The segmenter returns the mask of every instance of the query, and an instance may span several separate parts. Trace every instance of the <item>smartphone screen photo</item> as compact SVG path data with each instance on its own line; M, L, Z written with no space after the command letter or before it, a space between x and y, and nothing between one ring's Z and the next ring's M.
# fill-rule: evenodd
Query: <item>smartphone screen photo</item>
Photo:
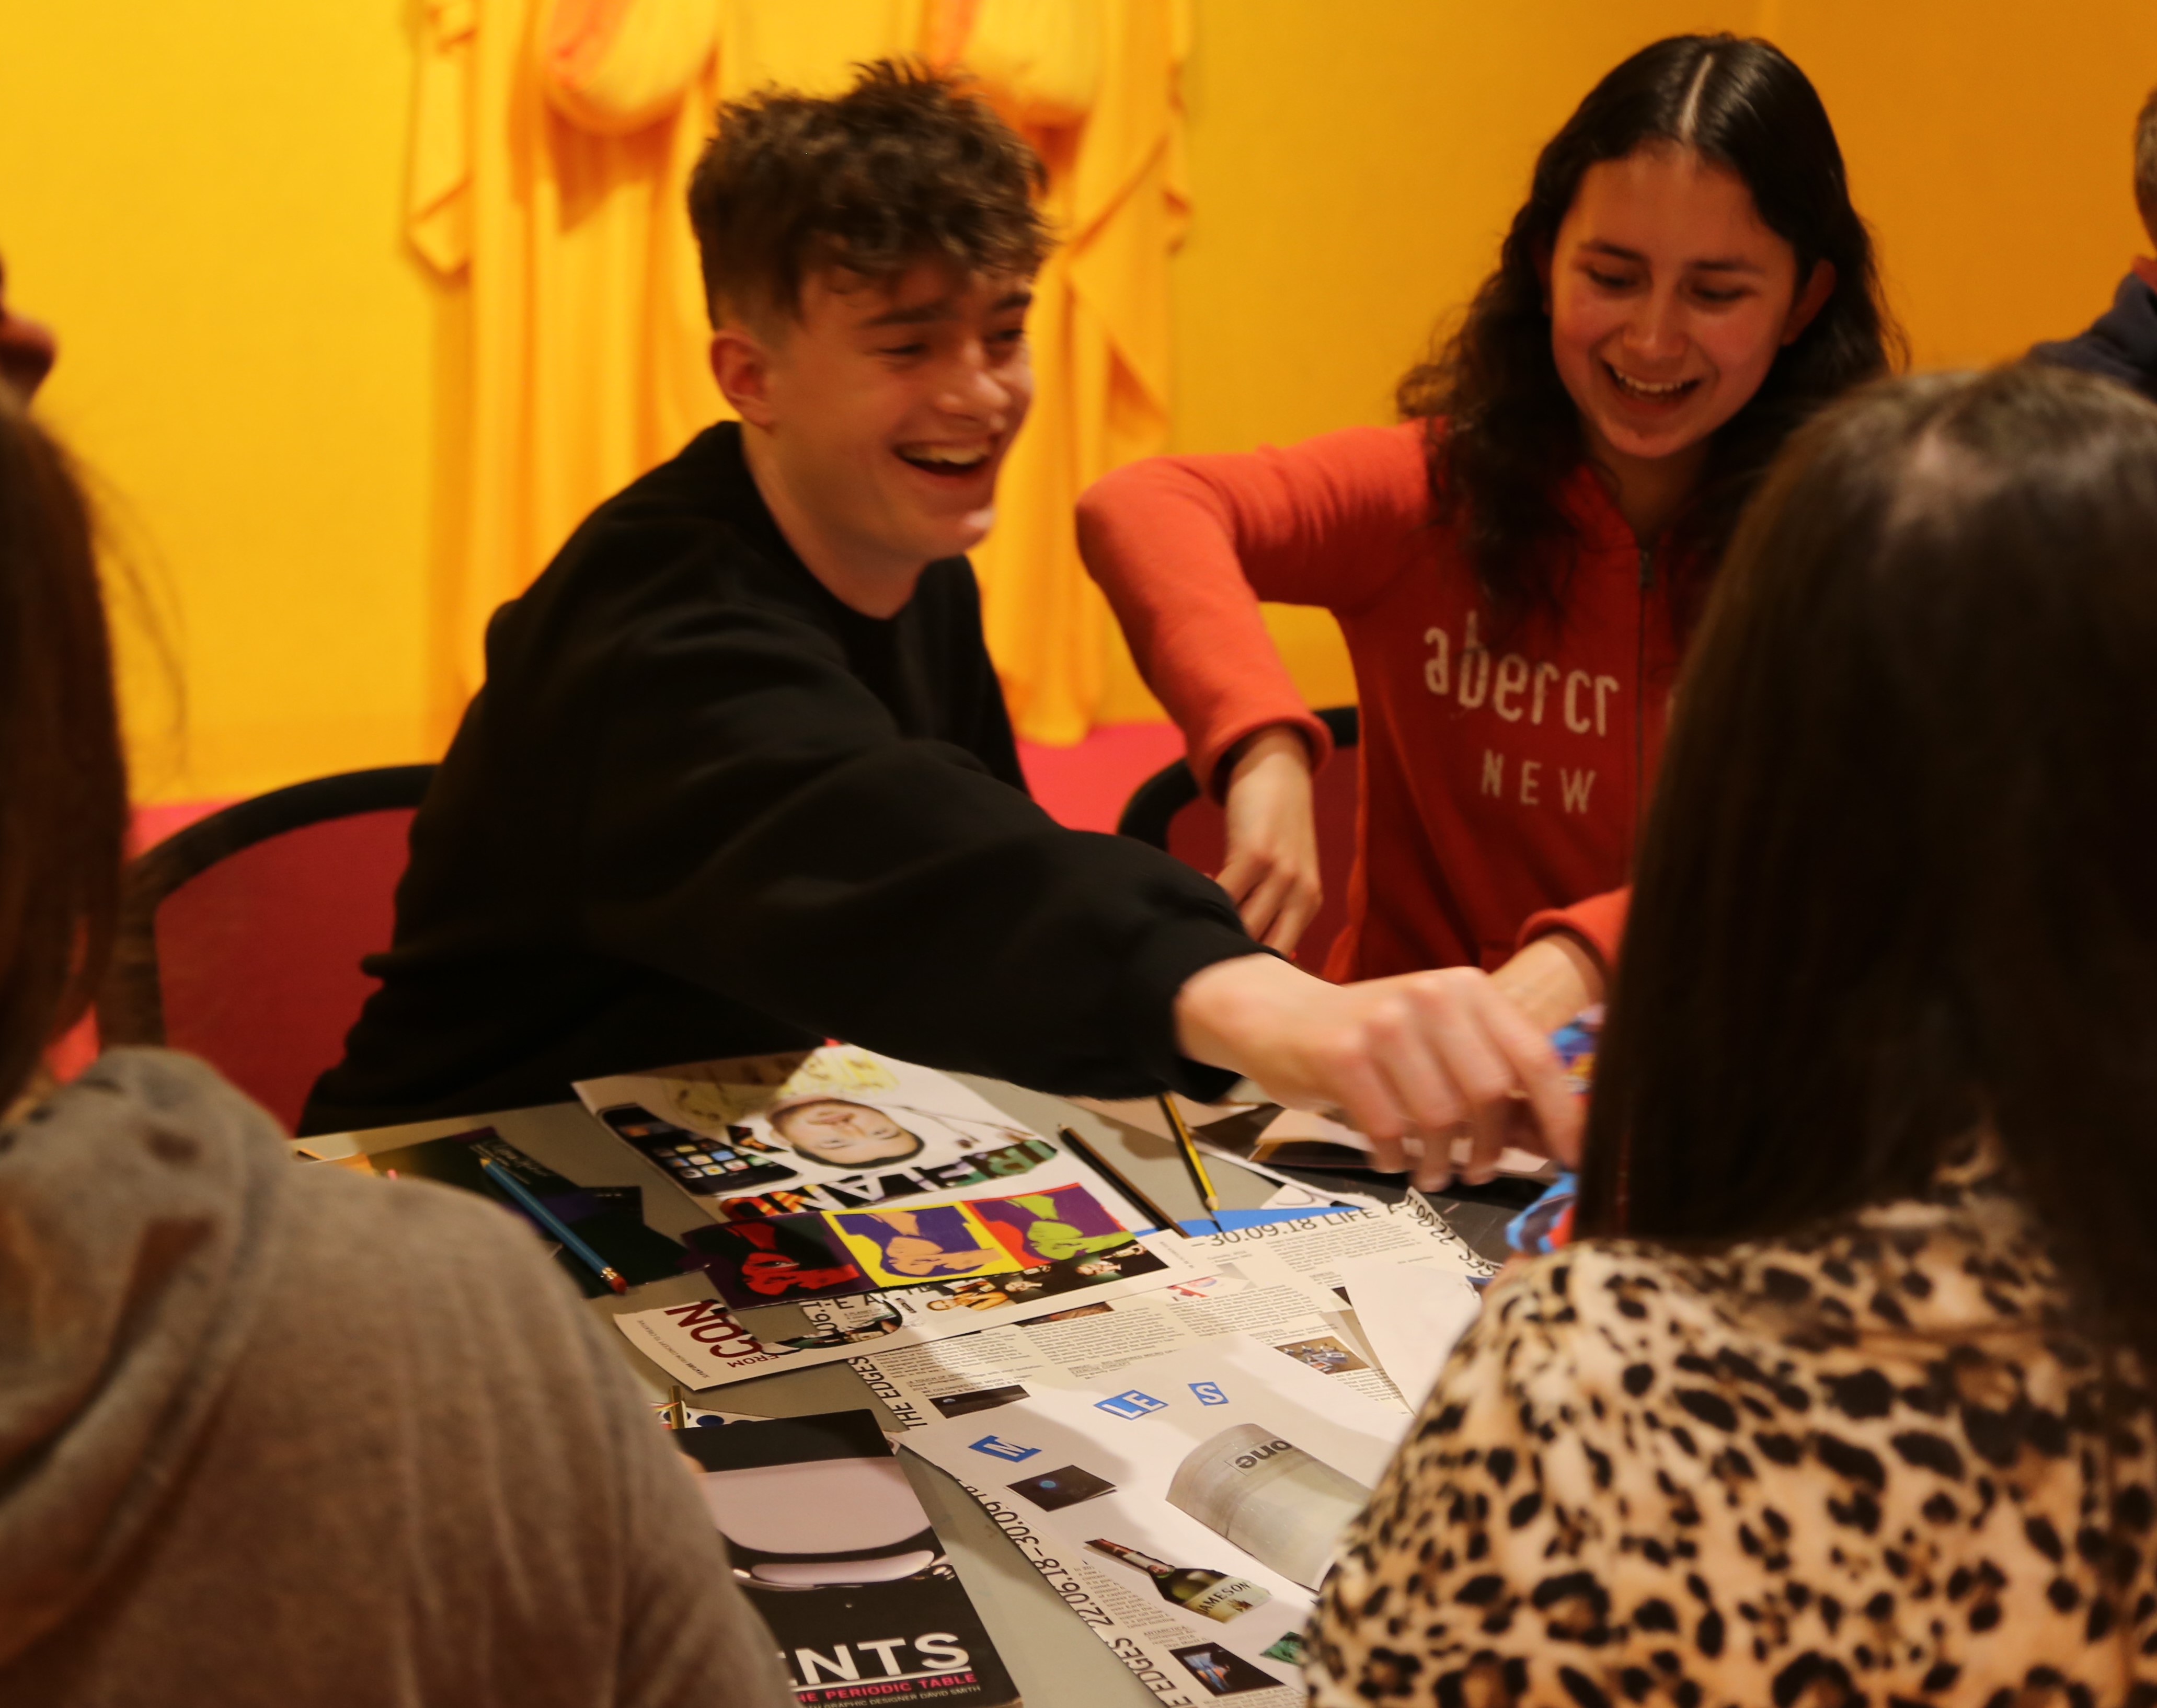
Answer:
M667 1171L671 1177L694 1195L716 1196L796 1178L796 1170L775 1161L754 1144L745 1129L730 1129L728 1140L713 1140L667 1121L638 1105L624 1104L600 1111L600 1119L620 1136Z

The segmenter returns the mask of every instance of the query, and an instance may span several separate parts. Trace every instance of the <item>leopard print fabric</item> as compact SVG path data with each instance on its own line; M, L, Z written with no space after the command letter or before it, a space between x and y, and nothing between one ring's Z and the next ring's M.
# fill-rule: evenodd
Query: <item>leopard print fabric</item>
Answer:
M1741 1247L1704 1259L1614 1242L1583 1242L1501 1282L1436 1386L1322 1591L1307 1664L1320 1708L1402 1700L1477 1708L1649 1703L1685 1708L1882 1708L1943 1700L1998 1708L2081 1708L2157 1702L2157 1533L2149 1407L2134 1391L2109 1434L2101 1424L2099 1363L2075 1331L2057 1277L1986 1155L1945 1170L1925 1200L1880 1206L1808 1239Z

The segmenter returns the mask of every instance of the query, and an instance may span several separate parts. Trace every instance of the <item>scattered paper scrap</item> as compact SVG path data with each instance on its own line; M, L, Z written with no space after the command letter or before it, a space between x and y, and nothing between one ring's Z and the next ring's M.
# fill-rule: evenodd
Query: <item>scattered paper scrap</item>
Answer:
M1342 1284L1361 1327L1387 1373L1412 1407L1419 1407L1458 1340L1480 1314L1481 1295L1464 1274L1433 1265L1403 1265L1374 1258L1356 1258L1341 1263Z

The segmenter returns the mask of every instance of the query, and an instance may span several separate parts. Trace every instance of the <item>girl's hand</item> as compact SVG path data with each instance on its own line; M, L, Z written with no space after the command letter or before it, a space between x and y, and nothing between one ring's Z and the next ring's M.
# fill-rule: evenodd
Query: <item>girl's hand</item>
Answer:
M1225 795L1226 846L1224 863L1217 880L1231 898L1252 938L1283 954L1290 953L1320 905L1323 895L1318 862L1310 754L1301 735L1290 727L1276 724L1246 738L1233 758Z
M1550 1042L1480 970L1460 967L1335 986L1268 955L1253 954L1206 966L1185 983L1174 1004L1179 1047L1185 1056L1245 1074L1281 1104L1331 1114L1370 1137L1374 1166L1390 1172L1413 1167L1415 1185L1427 1191L1443 1186L1453 1175L1452 1140L1461 1135L1474 1140L1470 1177L1485 1177L1506 1145L1521 1145L1571 1162L1578 1159L1583 1113Z

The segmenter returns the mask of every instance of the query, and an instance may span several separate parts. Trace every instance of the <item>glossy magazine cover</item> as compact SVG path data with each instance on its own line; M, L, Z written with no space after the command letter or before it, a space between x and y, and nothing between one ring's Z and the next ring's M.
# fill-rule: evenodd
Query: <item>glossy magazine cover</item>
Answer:
M801 1705L869 1701L904 1708L932 1702L940 1708L1002 1708L1020 1700L935 1531L870 1411L859 1410L682 1432L677 1443L695 1462L707 1506L728 1544L734 1576L776 1638Z

